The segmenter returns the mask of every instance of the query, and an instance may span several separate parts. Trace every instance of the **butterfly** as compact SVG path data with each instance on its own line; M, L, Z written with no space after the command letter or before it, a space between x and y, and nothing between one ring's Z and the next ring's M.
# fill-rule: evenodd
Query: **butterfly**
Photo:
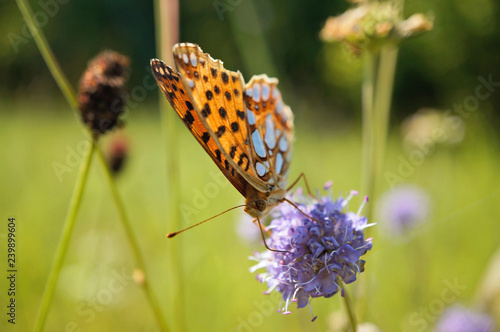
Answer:
M170 104L196 139L230 182L246 199L245 212L258 220L266 216L271 209L285 200L287 180L292 153L292 142L294 133L293 114L289 106L284 104L277 86L278 80L264 74L253 76L246 85L241 73L224 69L222 61L214 59L197 45L190 43L179 43L172 48L177 71L160 60L152 59L150 63L155 78L160 88Z

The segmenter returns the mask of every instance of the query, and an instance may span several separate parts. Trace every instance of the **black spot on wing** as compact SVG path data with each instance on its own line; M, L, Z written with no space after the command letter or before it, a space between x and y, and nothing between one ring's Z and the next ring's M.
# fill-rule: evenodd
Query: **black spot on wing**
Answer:
M211 113L211 110L209 105L207 104L209 103L205 103L204 107L201 112L201 113L204 117L208 117Z
M230 156L233 160L234 159L236 151L237 151L237 147L235 146L233 146L231 147Z
M183 119L188 126L191 126L194 122L195 120L193 116L190 111L186 111L185 115Z
M217 131L216 134L218 138L219 136L219 138L225 133L226 129L227 128L223 125L221 126L219 126Z
M222 78L224 84L227 84L229 80L229 78L226 72L222 72L221 74L221 78Z
M246 153L242 153L240 156L238 163L239 166L242 166L246 159L246 165L244 170L247 171L249 167L249 159Z
M210 136L208 132L204 132L202 136L202 140L205 144L210 140Z
M208 90L206 92L206 96L208 100L211 100L213 98L213 94L212 91Z
M219 113L222 118L226 118L227 114L227 113L224 107L220 107L219 109Z
M238 117L242 120L245 120L245 113L243 111L237 110L237 112L236 112Z

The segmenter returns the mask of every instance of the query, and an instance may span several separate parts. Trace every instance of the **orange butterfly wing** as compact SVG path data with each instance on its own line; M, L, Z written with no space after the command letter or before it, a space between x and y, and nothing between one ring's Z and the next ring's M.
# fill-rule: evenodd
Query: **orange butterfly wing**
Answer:
M226 161L215 142L211 137L195 110L193 105L186 92L186 89L181 80L179 73L167 65L163 61L156 59L151 59L151 65L152 71L157 82L168 101L199 143L212 158L224 174L241 194L245 196L245 181Z
M254 187L260 191L268 191L268 183L257 178L256 170L250 160L251 153L246 116L243 99L244 82L240 73L226 70L220 60L215 60L208 54L204 53L197 45L186 43L174 45L174 58L182 80L202 122L230 166L234 168Z
M220 60L215 60L201 50L197 45L186 43L174 45L174 57L179 73L157 59L151 60L152 71L165 96L189 129L224 174L242 195L251 203L258 199L269 197L268 205L276 204L284 193L291 155L291 145L293 137L293 115L289 107L283 104L276 80L263 75L253 77L245 87L241 73L226 70Z

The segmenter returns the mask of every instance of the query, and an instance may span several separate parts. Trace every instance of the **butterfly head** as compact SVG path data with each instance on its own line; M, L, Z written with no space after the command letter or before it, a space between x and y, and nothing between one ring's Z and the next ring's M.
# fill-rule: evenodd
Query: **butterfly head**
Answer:
M276 206L283 201L287 190L277 187L275 189L269 192L261 192L252 188L250 191L253 191L247 195L245 211L247 213L254 218L263 218Z

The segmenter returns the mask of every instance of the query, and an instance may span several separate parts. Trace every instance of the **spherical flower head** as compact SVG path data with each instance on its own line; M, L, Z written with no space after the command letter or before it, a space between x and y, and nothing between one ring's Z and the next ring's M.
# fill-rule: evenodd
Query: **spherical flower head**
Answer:
M494 322L492 318L485 314L471 310L459 305L455 305L446 309L442 315L435 329L436 332L492 332L496 330Z
M340 197L336 199L326 196L314 201L302 195L296 195L292 200L310 203L296 203L298 208L313 219L309 218L292 206L286 203L281 204L273 215L273 219L269 227L271 235L267 242L269 247L284 252L267 251L250 258L259 263L251 268L251 273L263 267L267 272L257 274L257 279L261 282L266 282L269 287L267 293L273 290L281 291L285 304L283 314L289 314L288 305L292 302L297 302L298 308L302 308L309 304L311 298L322 297L328 298L341 291L341 283L349 284L356 280L356 275L364 271L364 261L359 258L372 248L372 239L365 239L363 233L365 228L369 226L366 218L357 213L347 212L347 205L352 196L358 193L353 192L346 198Z
M128 78L130 60L119 53L108 50L101 53L89 62L88 66L81 79L79 88L78 105L81 115L82 120L93 132L96 136L114 128L118 123L118 116L123 113L126 98L125 83Z
M379 200L378 215L379 220L384 223L388 230L395 234L402 234L412 229L427 220L429 215L431 202L427 193L419 187L407 184L397 186L384 194Z
M345 42L350 46L353 53L359 55L364 48L378 46L382 45L387 42L398 42L404 39L424 33L431 30L433 26L432 18L421 14L416 14L403 21L400 17L399 13L400 9L391 2L383 2L360 0L350 1L357 4L357 5L338 16L328 18L323 28L320 32L320 39L327 42L335 41L338 42Z

